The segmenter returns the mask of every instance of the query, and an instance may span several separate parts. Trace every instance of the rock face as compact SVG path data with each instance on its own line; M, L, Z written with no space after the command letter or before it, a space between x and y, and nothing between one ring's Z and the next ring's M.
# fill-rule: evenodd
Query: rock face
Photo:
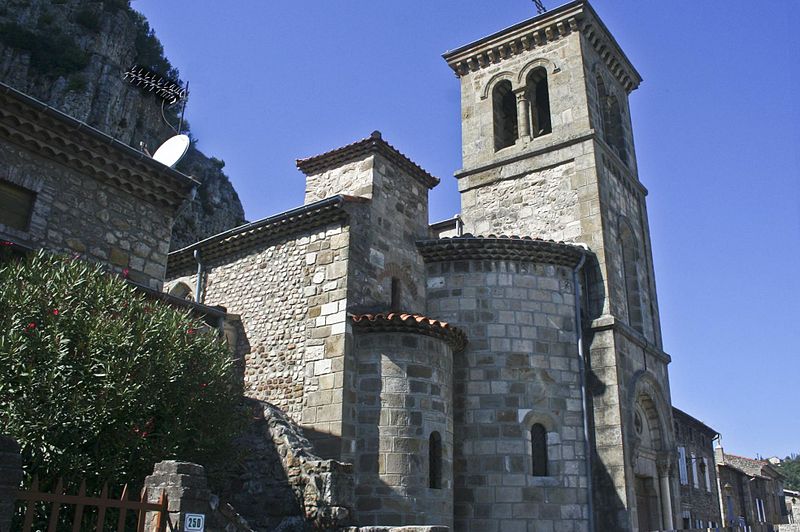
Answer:
M0 4L0 80L134 147L143 141L151 151L176 132L163 120L161 99L129 84L122 77L131 65L137 64L175 79L178 73L163 55L163 48L142 16L131 9L128 0L105 0L101 2L81 0L9 0ZM222 170L224 163L214 158L208 158L193 146L177 168L202 182L194 199L183 208L173 228L172 249L178 248L244 222L244 213L236 191ZM163 109L164 116L177 128L179 106Z

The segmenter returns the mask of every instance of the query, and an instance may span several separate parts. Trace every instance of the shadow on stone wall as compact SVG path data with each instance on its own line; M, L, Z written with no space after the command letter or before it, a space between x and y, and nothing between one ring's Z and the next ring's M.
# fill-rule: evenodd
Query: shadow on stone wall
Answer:
M353 484L352 465L330 460L324 460L314 454L310 442L303 435L300 429L272 404L247 398L246 401L251 417L245 431L233 442L235 459L220 470L209 471L210 483L222 502L228 503L255 530L327 530L349 524L351 517Z
M595 371L590 348L594 340L594 333L589 325L603 314L603 304L607 295L604 286L601 269L594 254L587 254L584 269L583 289L586 295L582 304L583 341L586 366L587 408L589 412L595 412L595 408L602 402L608 388L602 377ZM588 416L589 443L592 462L593 486L593 501L596 530L626 530L627 526L623 518L626 511L626 503L618 496L612 474L601 460L597 450L598 434L594 416Z

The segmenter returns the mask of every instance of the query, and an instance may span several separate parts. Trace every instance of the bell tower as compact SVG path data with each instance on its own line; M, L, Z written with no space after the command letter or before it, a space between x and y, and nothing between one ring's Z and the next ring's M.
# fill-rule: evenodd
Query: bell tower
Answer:
M461 197L464 232L479 236L506 235L585 244L592 254L583 271L583 338L587 369L587 405L596 530L630 530L673 529L678 491L671 460L674 443L667 366L671 357L663 353L646 205L647 191L639 180L628 99L642 79L588 1L577 0L443 54L461 83L462 168L456 172Z

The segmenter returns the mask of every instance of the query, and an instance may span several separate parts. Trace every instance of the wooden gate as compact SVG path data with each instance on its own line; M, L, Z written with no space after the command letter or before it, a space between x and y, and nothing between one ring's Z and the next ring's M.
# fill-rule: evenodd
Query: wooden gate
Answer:
M138 500L128 500L128 486L124 485L120 499L108 498L108 486L104 484L99 497L87 497L85 482L81 483L77 495L64 494L63 480L59 480L53 493L40 492L38 478L34 476L30 489L17 491L14 498L19 501L26 501L22 532L31 532L38 503L51 503L47 525L47 532L56 532L62 505L71 505L75 507L72 522L72 532L78 532L85 529L84 518L85 507L97 507L97 514L95 532L102 532L104 528L107 508L119 509L116 532L125 532L128 511L134 511L137 515L136 532L165 532L170 526L167 513L167 497L163 489L157 503L147 503L147 488L143 489ZM147 527L147 512L152 512L150 527Z

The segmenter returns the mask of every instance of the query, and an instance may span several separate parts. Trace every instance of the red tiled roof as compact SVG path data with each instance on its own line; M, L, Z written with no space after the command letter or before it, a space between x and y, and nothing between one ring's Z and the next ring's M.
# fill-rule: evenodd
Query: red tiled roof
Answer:
M769 479L770 477L763 473L763 468L770 465L768 461L764 460L759 460L726 453L724 453L724 464L740 471L750 476Z
M410 330L414 330L423 334L443 339L450 344L454 352L462 351L465 347L467 342L466 334L460 329L451 325L446 322L434 319L418 314L395 312L384 313L351 315L354 325L365 328L368 332L400 332Z
M379 153L415 178L428 188L432 188L439 183L439 179L433 176L383 139L380 131L374 131L370 136L350 144L315 156L296 160L296 166L307 175L312 175L341 165L372 153Z

